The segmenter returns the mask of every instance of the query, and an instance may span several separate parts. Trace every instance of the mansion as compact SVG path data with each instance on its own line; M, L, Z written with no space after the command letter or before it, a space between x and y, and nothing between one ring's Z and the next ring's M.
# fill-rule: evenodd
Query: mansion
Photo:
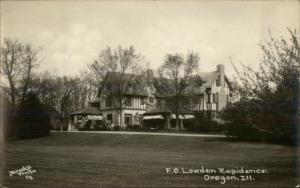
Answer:
M128 87L124 93L122 93L122 104L116 107L115 102L107 93L115 83L116 73L108 72L105 77L99 91L98 97L93 101L90 102L90 108L77 111L71 114L73 119L73 123L75 123L83 117L92 120L100 120L113 126L117 125L123 128L134 125L144 126L150 124L147 122L152 122L157 128L166 129L172 129L176 128L174 121L176 117L174 110L168 105L166 105L166 97L162 96L155 88L153 83L154 77L152 70L147 70L146 75L136 74L125 74L124 77L128 82ZM223 109L227 104L235 102L239 100L238 92L234 91L228 79L225 74L225 69L223 64L217 65L216 71L200 73L197 76L201 78L201 83L190 92L184 104L177 113L178 117L181 121L180 125L183 129L184 122L193 121L197 113L205 113L208 118L217 119L217 112Z

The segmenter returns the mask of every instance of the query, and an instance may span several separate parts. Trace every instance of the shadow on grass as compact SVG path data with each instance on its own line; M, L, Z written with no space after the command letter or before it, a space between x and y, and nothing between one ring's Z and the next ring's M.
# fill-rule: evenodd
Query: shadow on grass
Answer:
M264 144L277 145L281 145L293 147L298 147L300 146L298 142L287 140L277 140L259 139L253 138L245 139L241 139L232 137L228 137L220 138L215 137L213 138L208 138L204 139L204 141L209 142L220 142L237 143L253 143Z

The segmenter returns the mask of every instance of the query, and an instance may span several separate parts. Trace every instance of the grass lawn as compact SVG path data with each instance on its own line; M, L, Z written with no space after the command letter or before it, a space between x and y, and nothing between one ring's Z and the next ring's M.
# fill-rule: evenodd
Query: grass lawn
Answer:
M296 165L297 161L296 152L297 148L288 146L242 142L230 142L220 138L179 137L175 136L135 135L64 133L51 133L48 137L8 142L5 153L4 185L10 188L74 188L93 187L97 188L106 187L250 187L296 187L300 182L296 174ZM249 181L228 181L224 184L214 180L206 181L203 174L167 174L165 168L183 167L185 170L203 167L209 169L242 167L252 169L263 168L267 169L268 174L256 174L252 175L255 180ZM29 164L37 172L33 174L33 180L28 180L23 176L9 176L7 171L18 169ZM210 174L214 176L220 174Z

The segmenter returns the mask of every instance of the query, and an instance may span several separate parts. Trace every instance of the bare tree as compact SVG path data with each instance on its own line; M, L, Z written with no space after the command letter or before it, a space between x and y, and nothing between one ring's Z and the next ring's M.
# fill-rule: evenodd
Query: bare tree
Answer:
M37 60L37 55L41 48L37 49L33 49L31 45L30 44L26 44L28 45L24 46L22 60L22 93L21 102L23 102L25 98L30 82L32 79L32 69L36 66L38 65Z
M236 64L232 63L237 73L236 86L239 90L242 96L252 100L246 100L228 107L224 112L224 119L228 120L240 126L246 118L249 121L246 124L264 132L268 132L278 137L292 137L295 129L299 122L299 110L298 106L299 102L300 67L300 56L299 33L295 30L287 29L291 37L287 39L282 37L278 39L273 38L270 31L269 34L269 38L259 44L263 53L258 70L253 69L241 62L242 70L239 70Z
M82 106L86 106L88 102L94 99L94 97L98 95L99 89L100 84L101 86L102 76L100 76L91 70L90 69L90 68L95 62L89 65L88 64L88 69L80 72L81 83L83 88L85 88L84 92L85 94L85 101L83 101L81 102L85 104Z
M290 34L291 38L288 40L284 38L276 39L273 38L269 30L269 40L260 43L259 45L263 52L263 56L259 65L259 69L257 70L252 69L250 66L240 63L242 70L239 69L235 63L231 62L236 72L237 77L236 77L235 81L240 92L243 96L250 97L254 97L262 100L266 98L275 91L281 88L290 89L296 89L293 87L297 86L299 80L300 64L300 56L299 37L297 34L296 30L294 31L287 29Z
M60 111L63 119L64 123L68 122L70 112L79 108L83 108L87 106L87 98L86 100L88 89L87 91L87 86L84 81L78 77L70 77L66 76L60 77L54 76L47 72L45 72L35 76L31 81L31 87L35 92L41 101L43 103L51 106L55 108Z
M94 63L92 67L99 76L101 76L101 84L99 90L99 94L105 97L111 101L111 105L115 108L118 113L119 118L120 126L122 126L122 122L121 117L124 104L124 97L131 85L132 80L133 76L140 73L143 69L141 65L144 59L141 55L136 53L134 48L132 47L126 48L118 47L115 51L108 47L104 50L102 50L98 58Z
M176 54L167 54L164 63L159 68L157 72L159 76L154 81L154 86L157 92L165 98L168 106L170 107L174 107L175 112L176 116L176 128L180 130L180 124L179 120L180 110L183 106L183 102L186 95L187 88L197 83L190 80L192 75L198 71L199 61L199 54L192 52L188 53L186 59L182 55Z
M1 48L2 58L2 72L6 77L8 81L10 89L10 100L13 105L16 104L17 97L19 97L19 89L21 89L21 103L24 99L29 85L32 78L32 72L34 67L37 66L37 55L40 49L35 49L29 44L25 45L18 41L19 40L14 40L6 38Z
M21 68L21 58L23 54L23 47L21 43L17 40L13 40L5 38L4 41L2 48L1 46L2 62L2 69L3 73L7 78L9 84L10 90L10 94L9 92L10 97L10 101L12 105L16 104L17 88L17 81L19 74L20 76Z

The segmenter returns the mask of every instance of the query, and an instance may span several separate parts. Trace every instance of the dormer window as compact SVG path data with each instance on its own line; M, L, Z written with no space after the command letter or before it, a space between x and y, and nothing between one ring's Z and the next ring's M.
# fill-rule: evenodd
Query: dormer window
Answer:
M126 106L132 106L132 101L131 97L126 97L125 102L124 102Z
M149 103L153 104L154 102L154 97L149 97Z

